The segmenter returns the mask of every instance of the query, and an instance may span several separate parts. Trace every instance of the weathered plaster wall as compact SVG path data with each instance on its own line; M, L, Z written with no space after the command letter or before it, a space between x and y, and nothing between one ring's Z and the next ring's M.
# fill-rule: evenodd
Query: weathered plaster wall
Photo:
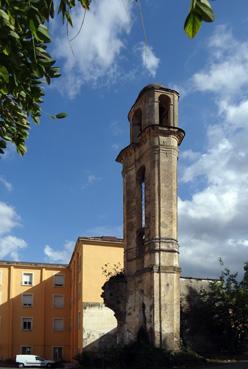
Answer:
M106 346L110 347L112 345L116 343L116 337L115 333L117 325L117 321L112 310L107 307L102 303L83 303L83 349L87 349L94 350L100 349Z
M203 289L207 290L211 281L214 281L211 279L191 278L191 277L186 278L181 276L180 280L181 298L182 307L186 308L188 304L189 295L190 297L192 290L196 293L198 293Z

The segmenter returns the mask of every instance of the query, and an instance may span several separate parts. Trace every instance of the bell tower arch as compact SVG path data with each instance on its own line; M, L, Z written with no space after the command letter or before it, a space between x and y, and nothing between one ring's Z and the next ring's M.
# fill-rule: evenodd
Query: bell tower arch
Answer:
M125 251L124 270L127 282L127 296L125 308L125 320L122 338L125 344L134 341L141 330L146 333L147 337L155 346L166 348L170 350L178 350L180 342L180 275L177 218L177 170L178 148L184 137L184 131L178 127L178 92L162 86L153 84L144 87L138 96L128 115L130 126L130 145L121 151L116 160L123 165L124 238Z

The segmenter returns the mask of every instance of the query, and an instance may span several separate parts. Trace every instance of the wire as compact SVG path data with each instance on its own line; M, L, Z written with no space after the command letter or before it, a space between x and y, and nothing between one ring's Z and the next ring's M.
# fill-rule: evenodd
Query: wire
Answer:
M75 55L70 41L71 41L69 38L69 33L68 24L68 20L66 24L67 38L69 45L71 51L73 56L75 57Z
M86 10L85 8L83 18L79 29L77 33L70 39L69 40L70 42L74 40L80 33L84 24L86 15Z
M143 13L141 2L141 0L136 0L139 6L139 11L141 23L144 36L144 43L147 48L148 46L148 40L146 31L145 26L144 18Z

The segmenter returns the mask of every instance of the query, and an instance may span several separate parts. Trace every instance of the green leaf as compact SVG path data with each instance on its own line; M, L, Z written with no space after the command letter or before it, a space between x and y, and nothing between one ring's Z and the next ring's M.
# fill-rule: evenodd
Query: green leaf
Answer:
M0 17L3 18L6 23L10 22L9 21L9 16L4 10L0 9Z
M208 0L198 0L196 3L195 8L195 12L197 12L203 21L208 22L213 22L215 17L214 16L213 10Z
M69 11L66 11L65 14L65 16L68 22L71 26L73 26L72 19L70 14Z
M193 12L190 12L186 19L184 26L184 29L189 38L194 38L195 36L198 32L201 26L202 21L201 20L198 15L192 11Z
M2 86L4 87L0 87L0 93L4 95L7 95L8 94L8 90L6 86Z
M11 36L18 40L20 39L19 35L14 31L12 29L9 34Z
M7 83L9 82L9 75L8 71L6 67L2 65L0 65L0 76L2 79L3 80Z
M38 32L42 34L49 42L50 40L50 38L47 27L42 24L40 24L38 28Z
M67 117L67 113L63 112L59 113L55 115L55 119L62 119Z
M62 119L67 117L67 113L63 112L53 115L49 115L50 118L53 119Z
M37 34L35 25L33 20L31 19L29 22L29 28L32 34L36 37L37 37Z
M81 4L85 9L89 10L90 6L90 0L80 0Z
M5 48L4 46L2 50L4 55L8 56L10 53L10 49L8 45L5 46Z
M23 144L18 144L17 147L17 151L22 157L27 151L27 149L25 145Z

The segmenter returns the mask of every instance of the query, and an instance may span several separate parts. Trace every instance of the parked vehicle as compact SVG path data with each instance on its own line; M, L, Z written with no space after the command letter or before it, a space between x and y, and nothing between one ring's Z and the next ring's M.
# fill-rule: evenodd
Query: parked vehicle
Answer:
M24 367L28 366L33 367L51 367L54 363L55 365L55 361L49 360L47 360L39 356L35 355L23 355L19 354L21 355L16 355L16 363L18 367Z

